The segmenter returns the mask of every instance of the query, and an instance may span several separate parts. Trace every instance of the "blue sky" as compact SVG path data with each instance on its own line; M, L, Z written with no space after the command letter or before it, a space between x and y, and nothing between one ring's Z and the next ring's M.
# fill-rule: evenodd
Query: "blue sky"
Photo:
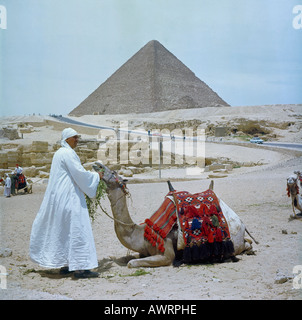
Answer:
M295 16L293 9L297 4L302 4L302 0L127 0L0 0L0 5L5 6L7 13L7 29L0 29L0 100L1 116L31 114L67 114L76 107L92 92L150 40L158 40L170 51L232 106L245 106L267 104L281 104L302 103L302 29L294 29L292 23Z

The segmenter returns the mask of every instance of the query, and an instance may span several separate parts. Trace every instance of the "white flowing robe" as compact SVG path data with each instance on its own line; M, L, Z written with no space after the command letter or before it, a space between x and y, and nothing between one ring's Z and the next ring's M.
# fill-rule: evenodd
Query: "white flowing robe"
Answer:
M78 156L74 150L65 143L64 147L60 148L55 154L52 162L49 182L41 206L33 223L30 241L30 256L33 261L44 267L51 268L57 268L68 266L70 271L79 270L87 270L92 269L98 266L96 252L92 230L84 193L91 198L95 197L98 184L100 179L98 173L94 172L86 171L81 164Z
M7 197L11 195L11 178L9 177L8 176L5 180L4 195L5 196Z

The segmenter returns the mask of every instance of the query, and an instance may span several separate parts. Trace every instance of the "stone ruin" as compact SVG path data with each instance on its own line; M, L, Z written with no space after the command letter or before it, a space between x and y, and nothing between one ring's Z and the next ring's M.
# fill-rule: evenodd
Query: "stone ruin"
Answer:
M25 176L32 177L48 178L52 160L55 151L59 149L60 145L58 143L51 146L48 142L42 141L34 141L29 145L24 146L11 143L2 144L0 152L0 169L2 173L2 177L6 173L11 173L15 168L18 163L23 169ZM87 141L83 140L76 150L80 158L82 163L92 162L97 160L97 151L99 147L99 143L95 141Z
M8 138L10 140L20 139L21 137L19 136L18 127L17 125L8 125L6 126L2 126L0 129L0 138Z
M150 150L150 140L146 139L131 140L125 139L102 140L90 139L80 139L78 146L75 150L80 158L81 162L87 170L91 170L93 163L97 160L106 160L108 165L112 170L116 170L125 177L131 177L135 174L152 171L153 169L158 170L160 165L162 169L173 168L180 168L188 165L188 161L173 152L173 147L171 153L163 152L160 162L159 150ZM49 178L49 174L53 156L56 151L60 148L60 141L52 145L45 141L32 141L31 145L19 145L15 143L7 143L0 145L0 176L4 176L5 173L12 173L18 163L22 167L24 173L27 178ZM224 177L233 169L234 164L226 159L216 159L206 158L205 161L205 172L209 172L209 178L217 178ZM100 158L103 153L104 159ZM157 149L157 142L154 148ZM133 161L134 158L139 161ZM147 158L147 161L142 160Z

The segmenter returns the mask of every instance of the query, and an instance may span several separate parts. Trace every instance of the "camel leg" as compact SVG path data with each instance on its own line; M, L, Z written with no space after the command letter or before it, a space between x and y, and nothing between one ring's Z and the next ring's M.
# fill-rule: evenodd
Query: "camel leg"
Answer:
M150 256L143 258L138 259L134 259L129 261L127 266L130 268L149 267L153 267L166 266L171 265L172 261L171 259L164 255L153 255L155 256Z
M164 254L158 254L152 255L142 258L130 260L128 263L128 267L130 268L147 267L154 267L167 266L171 265L175 257L175 255L173 245L171 239L166 239L165 246L165 250Z
M294 213L294 217L296 217L295 208L294 210L295 206L294 208L294 203L292 203L292 208Z

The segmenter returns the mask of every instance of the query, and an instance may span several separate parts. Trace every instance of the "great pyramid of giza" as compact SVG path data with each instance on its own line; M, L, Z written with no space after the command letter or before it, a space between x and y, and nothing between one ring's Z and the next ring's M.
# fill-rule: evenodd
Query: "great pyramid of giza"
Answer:
M187 67L161 44L157 40L152 40L145 45L92 93L77 107L68 114L74 116L79 116L93 114L115 114L138 113L145 113L179 109L208 107L215 106L230 106L224 101L217 94L202 81Z

